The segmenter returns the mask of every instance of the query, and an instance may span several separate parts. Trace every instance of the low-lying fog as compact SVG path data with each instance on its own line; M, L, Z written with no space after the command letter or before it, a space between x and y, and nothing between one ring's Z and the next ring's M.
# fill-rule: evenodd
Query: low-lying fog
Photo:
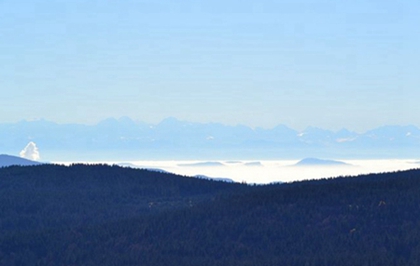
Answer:
M412 159L376 160L346 160L326 161L314 159L309 161L288 160L238 161L170 161L152 161L106 162L88 162L91 163L99 163L118 164L124 166L162 170L182 175L192 176L201 175L214 178L227 178L237 182L257 183L286 182L309 179L315 179L331 177L357 175L367 173L377 173L411 169L420 167L420 161ZM68 164L72 162L57 162L56 163Z

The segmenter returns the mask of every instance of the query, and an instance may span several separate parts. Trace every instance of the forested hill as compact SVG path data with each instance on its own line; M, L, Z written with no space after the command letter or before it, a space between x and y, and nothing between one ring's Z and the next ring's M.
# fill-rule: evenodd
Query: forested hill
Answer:
M101 223L149 214L167 210L171 210L193 206L203 201L209 200L220 194L248 188L244 185L204 180L153 171L136 169L105 165L90 165L76 164L71 166L51 165L24 167L14 166L0 169L0 198L2 205L1 229L12 230L30 230L42 228L59 228L65 226L75 226Z
M0 265L353 265L420 265L420 170L413 170L400 172L262 186L250 186L190 178L168 174L103 165L74 165L70 167L51 165L0 168Z

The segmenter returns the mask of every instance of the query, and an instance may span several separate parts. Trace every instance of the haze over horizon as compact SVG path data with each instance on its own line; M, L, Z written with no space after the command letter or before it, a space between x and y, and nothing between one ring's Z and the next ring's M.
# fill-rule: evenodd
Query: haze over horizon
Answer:
M125 116L155 124L167 117L176 117L181 120L204 123L215 122L231 125L242 124L254 127L271 128L281 123L298 130L311 126L335 130L346 128L360 132L383 125L420 125L419 85L420 43L420 3L413 0L401 2L376 0L343 2L329 0L271 1L167 1L67 1L7 1L0 2L0 86L2 93L0 100L0 122L14 122L24 119L30 120L43 118L53 122L91 124L109 117Z
M92 126L96 126L105 123L110 123L114 122L119 123L146 125L153 127L161 124L170 122L177 123L193 124L205 126L208 125L217 125L229 127L246 127L253 130L271 130L277 127L286 127L297 132L304 132L309 129L319 129L334 132L338 132L342 130L348 130L348 131L360 134L379 128L386 127L420 127L420 126L412 123L404 124L382 124L375 127L368 127L363 130L354 130L353 128L347 127L335 128L321 127L314 124L310 124L301 128L291 126L286 123L277 123L270 126L254 126L243 123L225 123L218 121L198 121L182 119L174 116L165 117L162 119L155 122L149 122L140 118L134 118L124 115L125 116L113 117L106 117L102 119L88 122L66 121L63 122L47 119L43 117L39 118L25 119L26 118L5 122L0 120L0 124L18 124L24 122L32 123L41 122L52 123L61 126L69 125Z
M345 129L336 131L313 127L300 131L281 124L269 129L248 127L243 125L230 126L219 123L197 123L168 118L157 124L150 124L134 121L127 117L118 119L110 118L93 125L73 124L60 124L45 120L25 121L14 123L0 123L0 147L2 153L17 154L26 154L26 158L40 158L51 161L57 161L164 160L204 160L221 159L225 160L246 159L250 160L285 159L300 159L306 157L312 157L338 159L395 159L418 158L420 143L420 128L412 125L404 126L395 126L389 125L370 129L361 133ZM38 147L42 154L38 155Z

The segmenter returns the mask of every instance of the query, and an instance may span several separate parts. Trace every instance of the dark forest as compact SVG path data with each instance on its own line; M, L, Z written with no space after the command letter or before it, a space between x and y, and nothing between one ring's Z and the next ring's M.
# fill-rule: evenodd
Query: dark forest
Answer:
M69 166L51 165L27 166L15 166L0 168L0 265L226 265L398 265L420 265L420 169L397 172L269 185L252 185L206 180L164 173L105 165L87 165L77 164Z

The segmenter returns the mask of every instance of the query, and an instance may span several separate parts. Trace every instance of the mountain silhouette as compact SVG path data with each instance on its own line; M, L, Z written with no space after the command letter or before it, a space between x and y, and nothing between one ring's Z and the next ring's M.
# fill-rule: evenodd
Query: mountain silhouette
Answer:
M407 126L391 125L375 128L362 133L353 132L347 129L336 131L327 130L315 127L309 127L302 131L298 131L281 124L270 129L248 127L244 125L231 126L218 123L202 123L183 121L170 117L155 125L132 120L126 116L118 119L110 118L104 120L95 125L67 124L59 124L45 120L29 121L21 121L17 123L6 123L0 124L0 147L4 153L13 154L17 148L23 148L29 139L42 148L43 157L60 161L73 159L82 160L89 160L93 154L98 159L116 160L159 159L165 159L206 160L210 158L264 159L299 158L310 156L336 158L417 158L420 147L420 129L412 125Z
M315 158L306 158L299 161L299 162L294 165L299 166L334 166L347 165L349 164L340 161L332 160L327 160Z
M0 157L0 167L6 167L14 165L23 166L28 166L37 165L41 164L41 163L23 158L15 156L3 154L1 154Z

